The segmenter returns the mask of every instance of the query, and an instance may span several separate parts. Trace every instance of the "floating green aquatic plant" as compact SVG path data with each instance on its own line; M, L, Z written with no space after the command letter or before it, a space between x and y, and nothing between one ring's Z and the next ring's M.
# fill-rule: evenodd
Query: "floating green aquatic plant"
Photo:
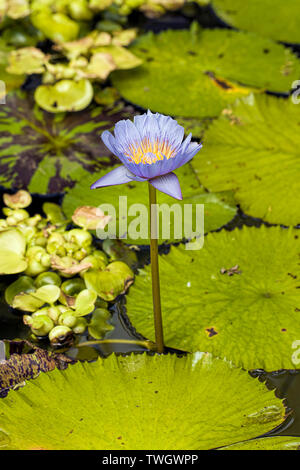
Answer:
M51 113L58 113L68 111L79 111L85 108L91 103L94 93L92 82L103 82L113 70L134 68L140 65L143 61L125 48L135 37L137 32L135 28L117 31L111 33L94 30L85 37L72 41L73 37L63 39L59 36L51 39L58 42L53 48L53 53L45 53L37 47L32 46L24 47L13 50L6 48L7 52L5 58L4 67L6 63L5 72L16 76L21 75L41 74L43 84L37 87L34 96L36 101L40 107ZM51 30L53 25L48 24L48 16L39 11L36 25L40 25L43 32L43 21ZM63 21L61 26L63 33L68 34Z
M24 323L30 327L35 338L47 336L52 344L59 345L73 340L75 334L82 334L89 324L85 318L96 309L106 309L107 305L105 300L112 301L120 294L125 292L134 279L134 272L122 260L109 262L108 256L102 251L93 246L92 234L84 228L74 228L66 230L67 221L59 206L53 203L44 203L43 208L47 218L37 214L31 217L24 207L30 206L31 195L22 189L14 194L4 194L3 200L9 207L2 209L7 218L0 219L0 235L1 249L0 270L1 274L24 273L5 289L5 300L13 308L27 313L23 318ZM77 209L73 222L77 220L83 227L90 228L91 216L94 230L99 225L104 228L108 219L94 207L82 207ZM97 338L113 328L105 322L104 316L100 322L97 314L92 319L91 332L97 331ZM63 283L61 278L68 278Z

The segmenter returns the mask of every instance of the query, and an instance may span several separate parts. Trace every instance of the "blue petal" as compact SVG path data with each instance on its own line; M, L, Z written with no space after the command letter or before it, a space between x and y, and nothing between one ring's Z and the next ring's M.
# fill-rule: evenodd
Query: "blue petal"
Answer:
M168 116L157 114L157 117L160 129L161 139L166 140L171 144L171 146L177 150L181 144L184 136L184 128L177 123L177 121Z
M144 130L144 126L147 115L146 113L142 115L138 115L134 117L134 124L141 135L142 137Z
M122 165L114 169L106 174L94 183L92 184L91 189L93 189L115 185L124 184L130 182L134 179L136 179L135 175L130 172L126 167Z
M199 152L202 147L202 145L200 142L199 144L194 142L190 144L189 145L186 152L182 155L181 159L181 163L180 166L181 166L188 162Z
M121 153L125 153L128 149L129 146L131 142L128 139L127 132L127 128L126 121L124 120L120 120L122 121L117 122L115 126L114 132L116 141L116 145L118 149Z
M192 143L188 145L188 147L184 154L180 151L174 158L168 160L168 165L169 171L173 171L178 168L179 168L190 161L199 151L202 147L202 144Z
M105 145L113 154L117 156L122 163L128 168L128 170L134 173L135 167L138 165L129 162L127 157L123 155L122 151L118 147L116 140L112 134L108 131L104 131L101 136L102 140Z
M159 160L152 164L140 164L139 167L139 175L147 179L151 179L162 175L163 174L168 173L167 161L168 160L164 159L163 160Z
M183 155L185 153L191 141L192 135L192 133L190 133L183 142L181 147L180 151Z
M164 193L176 199L181 200L182 200L182 195L179 181L177 177L174 173L168 173L168 174L149 180L149 181L155 188Z
M142 133L142 138L148 138L150 142L154 142L161 137L161 133L160 130L156 116L149 111L148 110L146 117L143 128Z
M127 134L127 138L129 143L135 144L140 142L141 140L141 135L138 130L134 123L130 120L129 119L125 121Z
M102 133L101 138L105 146L114 154L116 154L116 151L114 143L115 143L115 139L112 134L108 131L107 130Z

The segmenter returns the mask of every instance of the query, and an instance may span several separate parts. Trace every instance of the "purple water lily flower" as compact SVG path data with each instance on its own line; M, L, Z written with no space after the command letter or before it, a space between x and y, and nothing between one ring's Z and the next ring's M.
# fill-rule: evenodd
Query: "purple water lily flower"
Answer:
M127 183L134 181L148 181L157 189L177 199L182 199L181 189L177 176L172 172L191 160L203 145L191 142L191 132L183 142L184 130L173 118L149 111L145 114L134 117L134 122L127 120L121 120L115 126L114 136L108 131L103 132L101 138L108 149L119 158L123 165L106 174L92 185L91 189Z

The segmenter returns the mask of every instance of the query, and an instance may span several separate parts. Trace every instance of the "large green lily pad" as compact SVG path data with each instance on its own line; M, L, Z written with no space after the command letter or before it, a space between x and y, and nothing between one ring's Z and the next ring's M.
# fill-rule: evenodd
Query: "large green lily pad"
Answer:
M117 220L117 234L128 243L141 244L149 244L149 238L144 236L145 232L141 232L141 238L134 238L130 229L144 211L148 212L148 182L134 182L120 186L115 186L93 190L88 189L92 183L108 171L104 169L102 172L83 178L65 195L63 202L63 209L67 216L71 216L79 205L87 205L91 204L97 207L101 204L110 204L114 207ZM183 196L183 201L177 201L163 193L157 192L158 204L166 204L170 209L175 203L180 213L184 214L184 204L193 204L192 216L195 225L196 215L196 204L204 204L204 228L205 232L216 229L229 222L234 216L236 212L235 203L230 192L217 194L205 192L190 166L186 165L176 171L181 185ZM166 228L170 228L169 234L162 231L162 216L160 216L159 242L181 240L186 232L184 228L184 218L182 214L182 228L179 234L174 234L174 213L170 213L170 223L166 225L167 212L163 217ZM123 217L122 208L126 208L127 203L127 227L124 219L120 222L120 213ZM135 232L138 236L142 229L137 223ZM134 212L134 204L145 205L136 207L137 213ZM118 198L127 196L127 202ZM128 214L131 209L134 215ZM146 222L146 231L148 226Z
M241 0L212 0L212 4L217 15L227 23L235 27L248 31L252 31L264 36L277 40L290 43L300 43L299 18L299 0L253 0L249 1Z
M205 135L205 142L201 151L201 158L191 161L203 185L212 191L220 191L233 190L237 201L245 213L272 223L280 223L288 225L297 225L300 221L300 193L299 189L300 169L300 139L299 128L300 122L299 107L290 100L280 99L268 96L251 96L240 101L236 107L224 111L223 115L211 125Z
M300 231L293 229L283 229L279 227L246 228L229 231L207 234L202 251L186 251L184 246L172 247L170 254L160 257L160 275L165 345L189 351L206 350L220 357L225 357L234 363L247 369L262 368L268 371L284 368L291 369L296 367L292 360L292 343L300 334L299 312L300 304L300 266L299 262L300 244ZM127 313L132 324L136 330L148 339L154 340L150 266L140 271L127 297Z
M101 449L105 450L170 449L211 449L247 440L265 433L284 421L285 411L282 402L258 380L253 380L247 373L222 360L214 359L208 354L200 353L179 359L174 355L162 356L134 355L127 357L111 356L107 359L88 364L79 363L63 371L56 370L41 375L16 392L12 392L0 402L0 424L3 446L16 449ZM45 396L52 398L46 401Z
M54 115L43 111L35 104L33 99L21 92L9 94L6 98L6 103L0 106L0 184L6 187L28 187L31 192L52 193L63 191L73 186L79 178L85 178L86 171L95 172L115 162L114 158L101 141L100 137L101 131L112 128L119 119L130 117L129 107L113 111L104 112L101 107L68 114L60 113Z
M248 95L252 88L258 91L288 92L293 81L300 77L300 63L296 56L289 50L271 40L247 33L224 29L204 29L197 33L190 31L168 31L155 35L150 33L141 37L129 49L143 60L143 64L135 71L117 71L112 74L114 84L126 99L137 105L166 114L192 118L216 117L227 104L234 102L236 98Z

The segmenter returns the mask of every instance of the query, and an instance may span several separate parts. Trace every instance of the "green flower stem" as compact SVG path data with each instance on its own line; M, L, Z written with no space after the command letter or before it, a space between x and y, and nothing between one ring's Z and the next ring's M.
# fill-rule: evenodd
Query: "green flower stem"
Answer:
M156 194L156 190L149 182L149 196L150 218L150 257L151 261L152 283L153 310L154 316L154 320L156 343L158 353L164 353L164 347L163 330L161 308L160 292L159 273L158 254L157 217Z
M146 348L150 350L152 350L156 349L156 345L150 341L144 340L146 341L132 340L112 339L110 339L105 340L98 340L86 341L79 344L75 347L92 346L90 345L105 344L129 344L141 346Z

